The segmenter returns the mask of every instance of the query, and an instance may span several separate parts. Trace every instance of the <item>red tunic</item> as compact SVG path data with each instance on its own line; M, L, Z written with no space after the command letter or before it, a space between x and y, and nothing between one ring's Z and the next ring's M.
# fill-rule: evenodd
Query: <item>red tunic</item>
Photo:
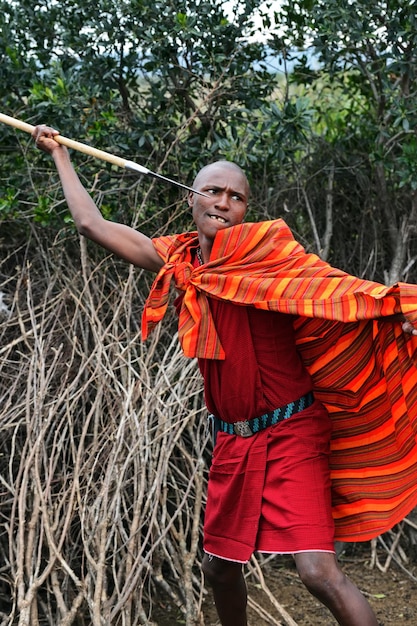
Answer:
M210 473L204 530L204 548L209 553L229 560L246 562L254 551L289 553L311 550L333 551L334 526L331 513L329 463L330 419L318 401L313 407L247 440L219 432ZM211 312L227 355L225 360L199 359L199 364L205 383L205 397L209 411L227 421L233 422L258 416L295 400L311 390L313 384L295 348L292 316L240 306L231 303L209 299Z
M233 304L228 302L209 299L210 307L220 339L227 356L225 360L199 359L199 366L205 382L205 399L209 411L224 420L230 422L254 418L297 399L312 389L311 380L296 351L292 316Z

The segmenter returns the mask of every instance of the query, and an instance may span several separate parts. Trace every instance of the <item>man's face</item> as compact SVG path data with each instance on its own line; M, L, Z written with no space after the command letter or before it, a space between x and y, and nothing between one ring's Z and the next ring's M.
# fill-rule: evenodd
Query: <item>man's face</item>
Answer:
M211 246L217 231L241 223L246 213L249 192L247 180L241 171L229 163L220 162L209 165L199 173L194 182L194 187L210 196L209 198L190 193L188 199L189 205L192 209L193 218L196 225L201 246L207 245Z

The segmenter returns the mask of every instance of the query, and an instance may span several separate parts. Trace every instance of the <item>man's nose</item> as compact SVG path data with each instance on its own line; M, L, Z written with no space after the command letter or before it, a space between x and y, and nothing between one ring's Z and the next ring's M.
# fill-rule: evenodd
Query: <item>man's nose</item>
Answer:
M219 208L224 210L229 209L230 205L230 200L228 194L225 192L220 194L217 198L217 202L216 203Z

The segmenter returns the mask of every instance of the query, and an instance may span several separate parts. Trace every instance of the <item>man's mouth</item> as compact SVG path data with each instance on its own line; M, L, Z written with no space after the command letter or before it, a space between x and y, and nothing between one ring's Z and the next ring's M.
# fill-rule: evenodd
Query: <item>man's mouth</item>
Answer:
M209 217L210 219L218 221L223 224L225 224L227 223L225 219L222 217L218 215L210 214Z

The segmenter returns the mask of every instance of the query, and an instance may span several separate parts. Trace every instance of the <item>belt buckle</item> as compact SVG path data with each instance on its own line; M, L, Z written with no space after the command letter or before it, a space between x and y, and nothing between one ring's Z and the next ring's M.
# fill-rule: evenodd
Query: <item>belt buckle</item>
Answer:
M249 425L248 419L244 421L236 422L233 425L234 432L235 434L244 438L250 437L254 434Z

